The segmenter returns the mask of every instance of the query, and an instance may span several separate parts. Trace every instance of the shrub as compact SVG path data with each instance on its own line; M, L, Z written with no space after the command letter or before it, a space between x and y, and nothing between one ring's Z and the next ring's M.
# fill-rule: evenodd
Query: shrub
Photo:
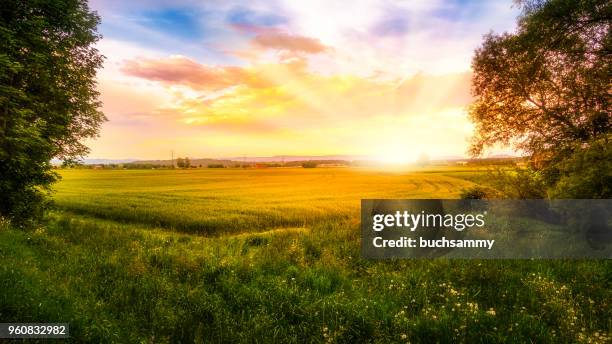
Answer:
M516 168L518 169L511 170L497 169L491 176L493 185L502 198L519 199L542 199L547 197L547 187L542 172L534 170L530 168Z
M612 198L612 144L609 136L604 138L594 141L584 147L578 147L572 155L557 165L556 169L559 179L549 192L550 198L570 198L581 199L594 198L599 199Z
M462 190L460 197L462 199L484 199L488 198L487 195L487 190L484 188L479 186L475 186L470 188Z
M308 162L303 162L302 165L303 168L315 168L317 167L317 163L312 161L306 161Z

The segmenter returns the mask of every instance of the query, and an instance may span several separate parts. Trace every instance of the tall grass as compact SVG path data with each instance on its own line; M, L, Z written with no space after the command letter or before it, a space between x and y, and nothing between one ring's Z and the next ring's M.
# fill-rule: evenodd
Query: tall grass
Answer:
M123 171L69 171L58 188L57 203L62 209L51 214L46 225L31 231L16 230L5 224L0 224L0 318L4 322L70 322L72 341L95 342L300 342L395 342L541 343L610 342L611 263L607 261L506 261L420 260L369 261L359 258L359 222L353 197L449 197L464 183L441 175L432 181L429 173L399 174L333 170L283 171L210 171L191 172ZM282 209L278 217L290 223L292 209L320 211L328 215L312 216L294 226L282 227L280 222L258 222L246 215L240 225L260 227L244 228L221 219L214 223L216 236L211 236L180 217L182 208L195 221L205 221L208 212L200 213L209 205L226 216L243 207L256 210L273 204ZM137 217L146 214L145 200L157 200L178 190L186 191L180 205L153 201L149 212L169 221L160 227L150 220ZM198 200L205 196L227 198L225 205L199 204ZM238 191L229 188L240 179L253 184ZM419 181L424 189L433 184L428 194L410 185ZM278 201L284 197L295 197L295 204ZM131 214L131 202L143 205ZM96 199L108 208L95 210ZM304 192L292 196L290 185ZM84 208L81 214L70 212L78 207ZM115 210L120 221L111 219ZM241 205L245 199L257 203Z
M270 228L308 225L316 222L354 218L358 217L360 198L429 198L434 197L457 198L461 189L473 184L464 180L448 177L438 173L406 173L373 171L341 168L310 169L292 168L251 170L236 169L164 170L105 170L101 171L81 170L62 170L63 181L57 186L56 203L60 208L76 213L132 223L140 223L193 233L216 234L266 230Z

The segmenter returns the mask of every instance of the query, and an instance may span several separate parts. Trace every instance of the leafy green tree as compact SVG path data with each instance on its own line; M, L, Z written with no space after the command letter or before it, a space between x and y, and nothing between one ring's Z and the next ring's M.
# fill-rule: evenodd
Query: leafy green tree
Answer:
M189 158L188 157L182 158L179 157L177 160L177 167L182 168L187 168L191 167L191 162Z
M89 9L86 0L62 0L58 1L40 0L3 0L0 8L0 216L11 217L15 223L41 216L45 202L45 193L58 177L51 169L50 160L55 157L68 162L76 161L89 151L81 141L85 138L95 137L105 117L99 110L98 93L96 89L96 71L103 64L103 56L92 46L100 37L96 30L100 18Z
M547 188L545 180L541 171L538 171L528 167L514 170L508 170L499 168L490 172L491 178L490 178L492 186L505 197L515 199L539 199L546 198L547 194Z
M317 162L311 161L307 161L305 162L304 162L300 165L304 168L316 168L318 166Z
M193 165L191 165L191 161L188 157L182 158L179 157L177 160L177 164L176 162L177 167L182 168L189 168Z
M612 19L612 2L605 0L527 0L518 2L522 9L516 33L486 34L482 46L476 50L472 65L473 69L472 90L476 99L470 110L470 117L476 125L476 131L470 151L475 155L481 154L485 148L499 144L512 145L530 156L532 167L541 171L548 186L554 186L561 176L557 168L560 163L594 144L610 144L608 138L612 125L610 106L610 76L612 72L612 37L610 30Z
M558 173L558 181L550 193L553 198L572 198L576 199L593 198L610 198L612 194L612 146L610 142L612 135L607 138L602 138L593 142L586 148L579 149L569 158L562 161L555 166Z

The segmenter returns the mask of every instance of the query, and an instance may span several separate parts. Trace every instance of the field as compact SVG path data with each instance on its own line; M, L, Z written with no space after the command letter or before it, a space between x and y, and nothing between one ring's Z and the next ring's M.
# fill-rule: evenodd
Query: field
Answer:
M457 198L462 190L483 179L483 171L464 167L424 169L410 172L341 168L200 169L194 170L60 170L63 180L56 185L55 210L48 216L47 223L34 230L18 230L0 223L0 319L4 322L69 322L73 341L106 342L345 342L403 342L420 343L443 342L562 342L605 343L610 341L612 264L608 261L505 261L419 260L370 261L359 258L359 200L363 198Z
M282 227L303 227L307 225L337 219L353 219L358 217L360 198L425 198L440 197L457 198L462 188L467 187L472 183L437 173L418 173L382 172L344 168L295 169L271 168L267 169L249 169L161 170L153 171L149 170L63 171L64 181L57 186L56 202L62 209L81 214L202 234L223 234L262 231Z

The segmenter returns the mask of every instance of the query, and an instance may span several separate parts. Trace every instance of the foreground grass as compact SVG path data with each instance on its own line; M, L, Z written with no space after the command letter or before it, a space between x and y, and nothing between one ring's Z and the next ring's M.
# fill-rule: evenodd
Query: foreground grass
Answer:
M321 169L317 171L189 171L175 175L149 171L78 171L66 173L56 200L62 209L50 215L47 224L31 231L16 230L0 223L0 318L4 322L70 322L72 341L113 342L354 342L528 342L605 343L610 341L612 264L608 261L490 261L428 260L368 261L359 258L358 199L364 197L452 197L466 182L436 172L398 173ZM177 193L183 196L164 206L163 198ZM224 218L235 215L245 229ZM270 216L267 207L278 207L278 216ZM205 202L206 197L215 197L227 203ZM249 185L242 188L236 176ZM402 185L411 179L415 187ZM202 222L211 225L201 230Z
M486 261L412 260L383 262L365 261L359 258L357 222L329 222L309 228L280 229L270 232L213 238L184 234L66 214L54 214L46 227L32 232L17 231L4 226L0 231L0 317L5 321L70 322L73 340L100 342L189 342L205 340L216 342L278 341L289 342L445 342L463 340L470 342L607 342L610 328L610 277L612 267L608 261Z

